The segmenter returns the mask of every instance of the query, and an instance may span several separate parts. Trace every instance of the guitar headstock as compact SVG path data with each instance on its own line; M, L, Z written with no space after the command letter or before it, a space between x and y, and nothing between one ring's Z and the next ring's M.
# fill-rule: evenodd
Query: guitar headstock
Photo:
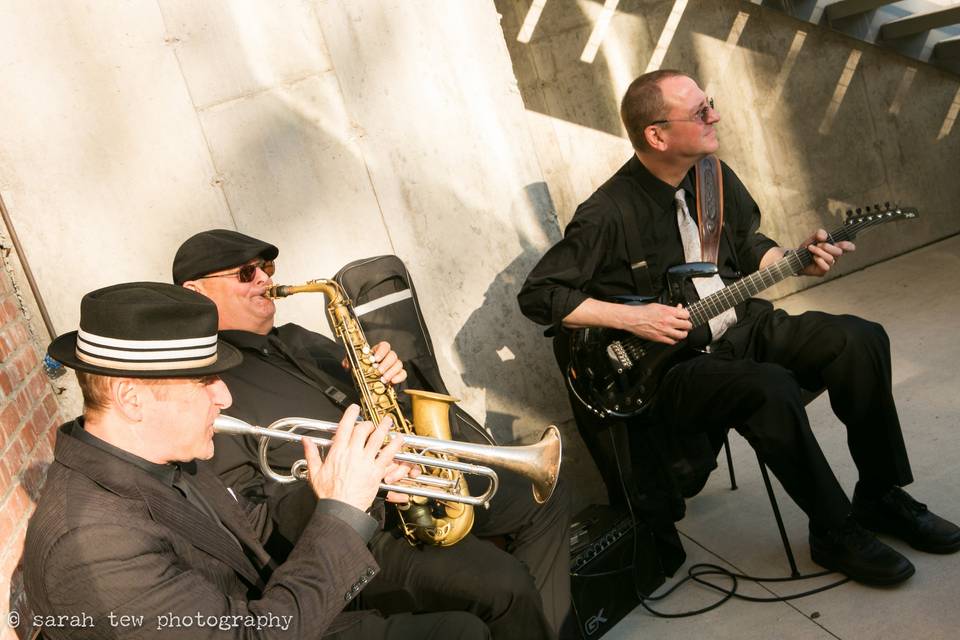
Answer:
M911 219L919 216L918 210L913 207L904 207L886 202L882 207L878 204L867 206L853 210L847 210L846 215L845 226L855 225L864 226L869 226L899 219Z

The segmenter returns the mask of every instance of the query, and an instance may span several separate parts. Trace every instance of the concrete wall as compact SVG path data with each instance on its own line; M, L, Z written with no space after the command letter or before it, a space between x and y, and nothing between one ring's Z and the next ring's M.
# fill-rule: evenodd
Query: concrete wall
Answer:
M503 28L547 183L563 226L577 206L632 153L618 116L619 101L631 79L655 68L678 68L694 75L708 94L715 96L720 114L720 156L740 174L765 213L763 230L786 245L798 244L817 226L831 228L841 223L840 210L887 200L920 207L921 219L863 235L858 254L844 260L839 275L960 231L960 192L956 164L960 156L960 78L894 53L745 1L725 0L496 1L503 18ZM809 279L794 279L771 292L777 296L818 282Z

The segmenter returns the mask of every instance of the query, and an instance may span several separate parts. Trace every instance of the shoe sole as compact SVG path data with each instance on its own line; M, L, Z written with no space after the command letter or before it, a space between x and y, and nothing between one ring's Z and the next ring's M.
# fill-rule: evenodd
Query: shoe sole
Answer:
M817 564L829 570L841 573L853 580L859 583L875 586L888 586L898 584L907 580L915 573L915 567L911 564L901 573L891 576L869 576L861 575L856 577L857 571L851 571L841 562L837 562L832 559L827 559L811 547L810 551L812 560Z

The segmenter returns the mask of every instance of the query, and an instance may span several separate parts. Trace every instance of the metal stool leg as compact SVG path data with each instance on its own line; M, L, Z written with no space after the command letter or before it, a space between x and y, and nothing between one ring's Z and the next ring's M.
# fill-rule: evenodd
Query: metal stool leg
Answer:
M779 509L775 494L772 486L766 466L761 457L757 453L757 458L763 479L773 511L790 567L792 577L797 577L800 575L794 557L785 529Z
M728 468L729 477L730 477L731 490L736 490L737 488L733 462L728 437L728 433L724 431L723 440L723 447L725 451Z

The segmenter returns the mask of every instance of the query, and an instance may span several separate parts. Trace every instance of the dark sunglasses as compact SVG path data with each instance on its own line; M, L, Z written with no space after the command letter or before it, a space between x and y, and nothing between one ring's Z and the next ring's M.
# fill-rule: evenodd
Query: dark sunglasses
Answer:
M272 260L261 260L255 262L242 265L237 271L227 273L202 276L198 279L221 277L228 277L237 276L240 283L248 283L253 281L256 275L257 269L261 269L268 277L272 277L275 272L275 262Z

